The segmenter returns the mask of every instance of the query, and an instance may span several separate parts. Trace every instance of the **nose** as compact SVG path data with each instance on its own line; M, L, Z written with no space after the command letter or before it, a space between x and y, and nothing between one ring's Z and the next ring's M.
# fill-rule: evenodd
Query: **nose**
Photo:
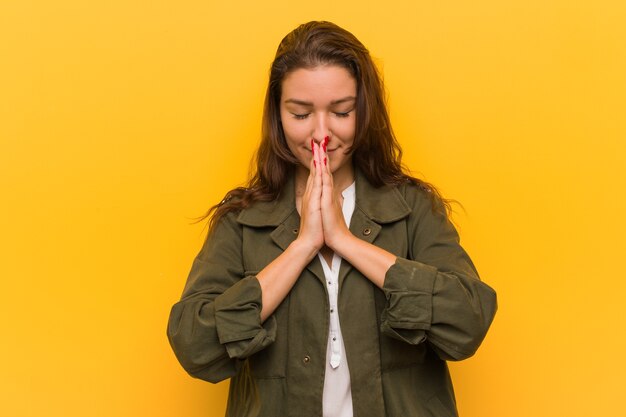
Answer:
M312 134L312 138L317 142L321 144L324 140L325 137L330 136L329 131L330 133L329 124L329 116L325 113L318 113L315 118Z

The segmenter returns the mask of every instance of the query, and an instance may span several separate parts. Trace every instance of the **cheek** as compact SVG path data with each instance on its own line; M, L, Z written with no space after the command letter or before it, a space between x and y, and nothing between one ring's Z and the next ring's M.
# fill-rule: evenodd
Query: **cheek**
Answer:
M303 135L299 126L293 124L288 122L286 123L283 122L282 124L288 148L289 148L292 154L299 158L299 156L302 151L301 146L306 143L306 135Z
M293 144L298 145L305 142L309 136L308 131L310 131L306 128L305 123L293 123L288 120L282 121L283 130L289 142L293 142Z
M340 137L344 143L352 143L354 139L356 128L356 123L354 118L351 119L337 125L334 131L336 135Z

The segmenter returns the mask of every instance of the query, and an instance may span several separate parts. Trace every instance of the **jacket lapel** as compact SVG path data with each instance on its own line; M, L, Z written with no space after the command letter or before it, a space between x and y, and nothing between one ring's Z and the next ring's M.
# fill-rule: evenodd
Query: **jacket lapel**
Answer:
M284 251L294 241L298 234L300 223L300 216L295 209L288 218L273 231L270 235L273 241ZM318 256L315 256L307 266L307 269L313 273L324 286L325 289L325 278L322 266Z
M404 218L410 214L410 207L396 187L391 186L373 187L359 169L355 170L356 201L355 208L349 228L353 235L369 243L373 243L381 231L384 224L395 222ZM339 289L341 290L344 279L352 269L352 265L344 261L341 265L339 275Z
M373 243L380 232L382 228L380 225L373 221L357 206L356 206L351 220L350 229L353 235L369 243ZM338 279L339 279L339 290L341 291L343 282L348 273L354 268L348 261L343 260L341 263Z

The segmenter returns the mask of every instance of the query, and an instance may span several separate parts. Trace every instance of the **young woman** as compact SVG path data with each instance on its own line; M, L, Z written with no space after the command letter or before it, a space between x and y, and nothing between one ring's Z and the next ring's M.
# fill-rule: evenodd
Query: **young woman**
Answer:
M401 416L457 416L455 401L446 361L470 357L482 342L496 311L495 291L481 281L448 217L449 206L434 187L405 173L401 164L401 150L393 134L385 104L383 84L366 48L349 32L329 22L310 22L295 29L282 40L271 68L263 119L262 138L256 160L256 172L246 188L233 189L211 212L209 237L195 260L181 300L172 308L168 330L169 340L181 364L191 375L214 383L232 377L227 415L356 417Z

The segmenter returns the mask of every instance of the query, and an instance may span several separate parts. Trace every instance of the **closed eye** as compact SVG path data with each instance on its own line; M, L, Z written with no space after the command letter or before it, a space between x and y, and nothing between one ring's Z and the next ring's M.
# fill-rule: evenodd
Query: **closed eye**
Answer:
M334 113L337 117L344 118L348 117L349 115L354 109L353 109L346 112L334 112Z
M310 114L311 113L301 114L292 113L293 117L298 120L303 120L307 118Z

